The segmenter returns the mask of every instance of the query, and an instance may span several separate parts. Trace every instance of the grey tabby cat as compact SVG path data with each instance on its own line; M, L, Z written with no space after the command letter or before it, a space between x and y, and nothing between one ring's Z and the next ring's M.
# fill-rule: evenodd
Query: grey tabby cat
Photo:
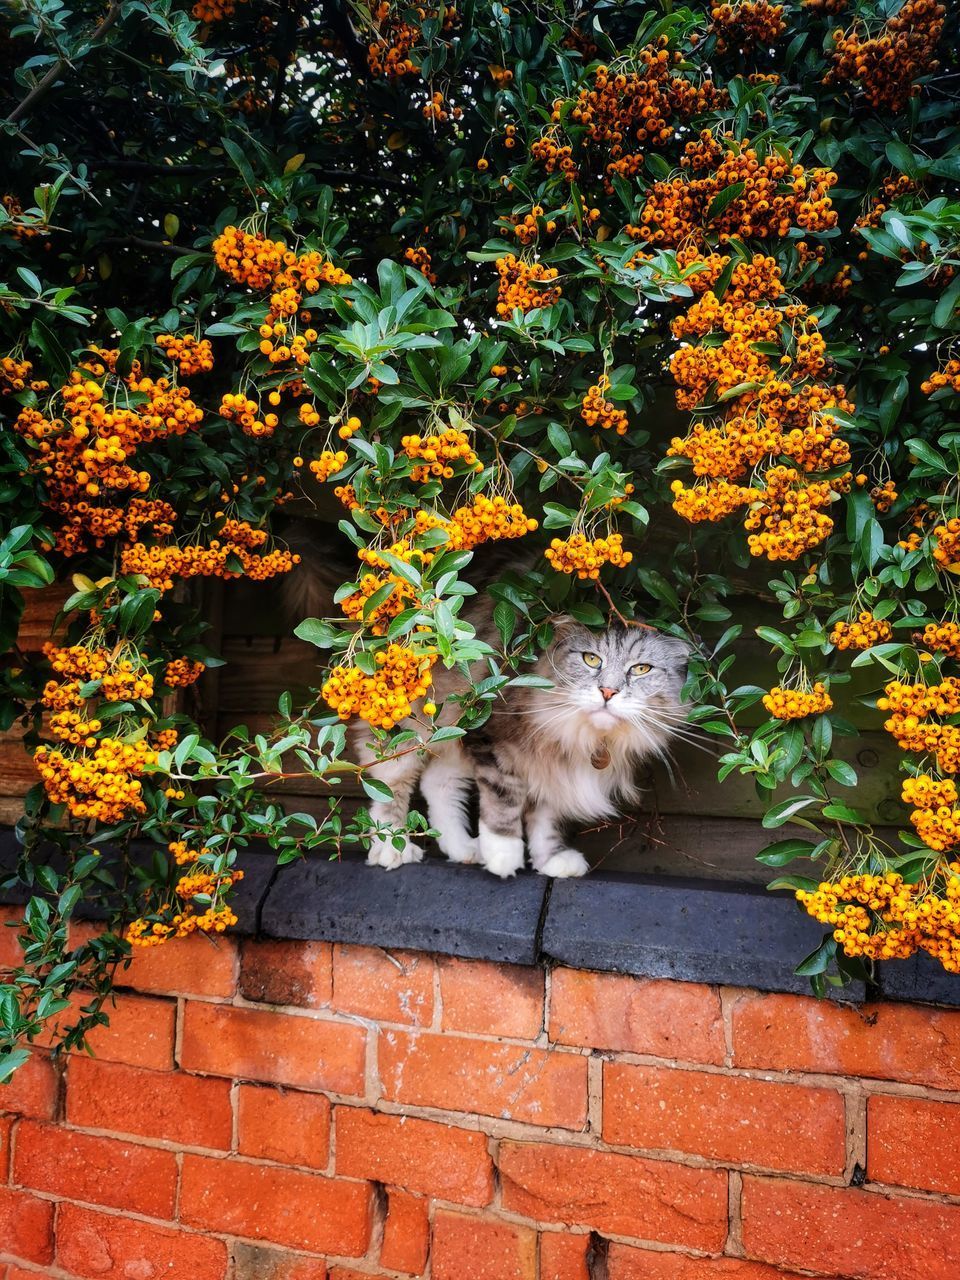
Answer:
M418 784L442 852L455 863L478 863L499 877L512 877L524 866L524 833L533 869L553 877L582 876L590 869L582 853L565 845L563 830L568 823L586 824L615 817L620 806L637 801L636 769L644 759L663 755L673 734L681 732L686 717L680 699L688 655L687 645L648 628L616 626L596 632L568 618L553 619L554 638L531 671L552 681L553 688L508 687L499 693L492 715L481 728L428 750L370 764L369 772L392 788L392 800L372 802L368 808L374 825L367 862L388 869L423 860L423 850L407 836L390 834L404 825ZM287 586L287 608L297 618L331 611L330 585L344 580L302 535L296 538L308 571L292 574ZM455 724L460 709L451 697L470 688L462 674L437 666L434 671L434 696L445 704L436 723ZM496 644L492 599L485 593L476 596L462 613L483 640ZM365 722L352 729L357 762L368 765L376 756L375 737ZM479 800L479 830L474 837L468 824L468 805L474 786ZM412 718L401 727L420 728ZM513 564L521 572L530 566Z
M370 804L371 820L388 829L403 825L418 783L442 852L454 862L479 863L498 877L512 877L524 866L524 832L531 864L538 873L555 877L582 876L590 869L584 855L566 845L562 830L570 822L589 823L614 817L620 805L637 800L636 772L641 760L661 754L686 717L680 702L688 651L681 642L648 629L617 627L595 632L567 618L554 622L554 640L532 670L554 682L552 688L507 687L499 696L492 714L482 727L425 753L413 753L373 765L370 772L391 787L394 799ZM367 862L389 869L423 859L423 850L408 837L373 835ZM456 672L436 670L436 694L444 699L468 687ZM469 831L466 807L475 784L479 802L478 836ZM372 752L373 737L364 725L356 734L361 764ZM454 721L458 708L448 703L449 713L440 723Z

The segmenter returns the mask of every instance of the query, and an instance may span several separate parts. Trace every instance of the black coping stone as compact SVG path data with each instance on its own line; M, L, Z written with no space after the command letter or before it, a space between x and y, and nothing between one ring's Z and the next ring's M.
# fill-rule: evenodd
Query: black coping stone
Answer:
M237 862L246 874L232 896L239 934L329 941L415 950L518 964L557 963L580 968L658 978L752 987L767 991L810 993L809 980L792 972L799 960L818 945L823 929L798 909L792 899L743 884L596 872L585 879L550 881L527 872L505 883L476 867L456 866L437 858L389 872L365 865L361 855L348 854L338 861L313 858L279 868L270 851L241 850ZM877 965L878 985L868 993L885 999L960 1007L960 975L951 975L924 952L914 958ZM0 881L16 869L18 847L12 830L0 830ZM843 1000L862 1000L868 994L860 982L829 992ZM20 885L0 891L0 902L22 904L29 895ZM76 913L83 918L102 918L104 911L88 905ZM139 852L148 857L156 846L140 845Z
M919 952L906 960L886 962L880 966L880 987L883 998L896 1001L929 1002L960 1007L960 975L948 973L936 960L925 952Z
M538 960L537 933L547 889L545 878L525 873L506 883L477 868L429 860L390 871L368 866L358 857L346 857L339 861L311 860L282 867L263 905L261 928L265 935L278 938L324 939L338 942L430 951L448 955L531 965Z
M540 945L545 958L570 966L651 977L755 987L762 990L811 994L809 980L792 972L799 961L822 941L823 928L799 910L793 900L745 886L684 880L650 879L597 873L584 880L558 880L553 886ZM864 985L855 982L838 992L844 1000L863 1000Z

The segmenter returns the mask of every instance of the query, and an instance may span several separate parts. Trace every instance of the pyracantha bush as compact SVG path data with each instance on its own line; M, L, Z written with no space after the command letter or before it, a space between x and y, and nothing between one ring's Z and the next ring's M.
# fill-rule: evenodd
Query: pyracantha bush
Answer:
M19 934L24 956L0 998L4 1074L51 1017L71 1045L103 1018L113 970L136 947L228 927L245 848L263 840L284 860L362 838L370 819L343 813L333 789L325 817L285 813L266 788L294 774L333 784L353 772L373 798L384 788L348 757L346 722L368 720L388 757L469 730L550 634L550 616L562 609L590 625L637 617L691 642L690 722L720 743L719 775L749 774L766 804L765 826L801 828L759 855L769 866L819 860L823 879L780 878L829 933L801 968L819 988L920 948L960 970L960 686L958 404L960 393L960 128L957 13L932 0L608 6L329 4L18 3L0 15L3 139L0 436L3 728L20 727L38 774L18 829L29 901ZM203 592L210 578L268 580L299 571L277 511L319 491L340 505L357 572L337 593L340 619L304 619L297 632L329 654L313 702L299 708L284 694L272 735L209 741L191 715L193 687L219 659L204 646ZM855 805L856 771L832 752L854 701L903 748L905 834L883 840ZM482 644L461 616L475 547L515 538L536 567L493 584L500 649ZM61 623L42 653L23 653L15 642L25 595L65 583ZM490 671L438 728L431 673L480 658ZM774 652L779 675L770 689L740 672L745 628ZM91 903L109 914L111 932L75 946L69 921ZM781 624L755 627L757 598L780 607Z

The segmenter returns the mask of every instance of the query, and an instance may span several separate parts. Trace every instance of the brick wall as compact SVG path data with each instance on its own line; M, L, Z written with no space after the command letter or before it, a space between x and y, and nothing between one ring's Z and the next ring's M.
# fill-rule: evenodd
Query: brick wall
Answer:
M354 1280L425 1275L447 1280L794 1280L802 1273L858 1280L957 1280L960 1259L960 1012L891 1004L853 1008L802 997L557 968L552 971L316 942L188 940L138 956L110 1022L93 1037L96 1058L76 1054L55 1064L40 1050L0 1096L0 1277L4 1280Z

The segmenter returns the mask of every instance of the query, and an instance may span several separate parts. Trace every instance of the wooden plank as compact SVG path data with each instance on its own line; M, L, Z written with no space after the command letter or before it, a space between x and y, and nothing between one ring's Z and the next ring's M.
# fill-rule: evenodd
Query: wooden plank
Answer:
M52 638L54 620L66 600L74 591L72 585L58 584L47 588L24 591L25 606L18 632L18 645L26 652L38 652L45 642Z

